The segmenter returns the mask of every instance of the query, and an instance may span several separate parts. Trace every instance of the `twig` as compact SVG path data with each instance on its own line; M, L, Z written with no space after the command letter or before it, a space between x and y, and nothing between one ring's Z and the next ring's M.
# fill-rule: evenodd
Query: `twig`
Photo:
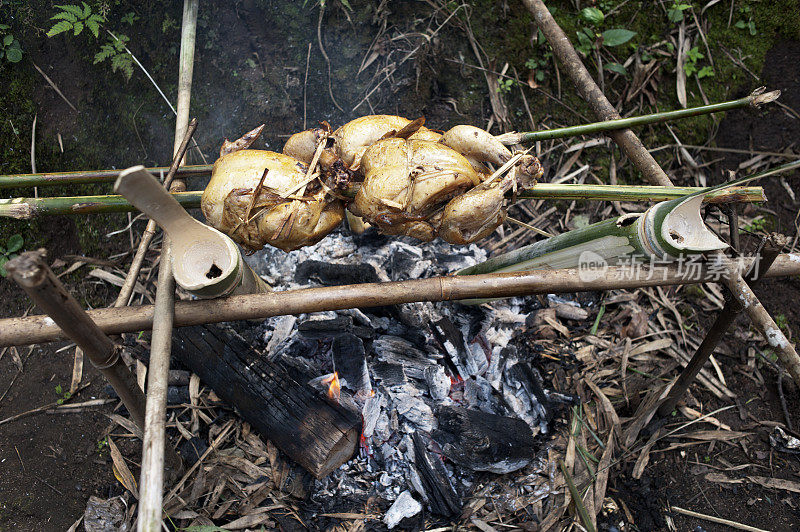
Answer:
M309 42L308 47L306 65L304 81L303 100L303 130L307 129L307 97L308 75L310 61L310 57L312 46L311 42Z
M36 126L38 115L39 114L35 114L32 124L31 135L31 153L30 157L32 173L36 173L35 143L36 133ZM34 186L34 197L38 198L38 188Z
M785 373L781 368L778 368L777 375L777 388L780 401L786 424L789 430L793 432L793 425L788 409L788 405L784 393L782 380Z
M40 67L34 63L32 63L36 70L43 76L46 81L56 92L67 104L71 108L76 112L79 112L75 107L66 97L59 89L55 84L43 71Z
M339 111L344 112L344 110L338 103L333 95L332 86L331 63L330 59L325 50L322 39L322 25L325 7L325 2L320 2L320 10L317 25L317 35L319 47L327 65L328 77L328 86L329 94L333 103Z
M721 524L737 529L752 532L769 532L769 531L743 524L733 521L700 513L678 507L672 506L671 505L670 510L676 513L709 521L714 523Z

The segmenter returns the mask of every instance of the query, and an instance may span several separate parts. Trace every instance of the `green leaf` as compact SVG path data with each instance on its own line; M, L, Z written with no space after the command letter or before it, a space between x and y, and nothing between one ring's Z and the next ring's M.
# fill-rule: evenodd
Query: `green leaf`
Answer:
M14 63L21 61L23 54L22 49L18 47L14 47L12 46L6 50L6 57L9 62Z
M7 253L12 253L17 251L21 249L24 243L23 238L20 234L14 234L9 237L7 243Z
M0 30L5 30L9 29L10 26L9 26L5 24L0 24Z
M618 74L624 75L628 74L625 68L622 64L615 62L611 62L609 63L605 63L603 66L604 69Z
M60 19L65 20L71 23L74 23L78 21L78 19L74 14L66 12L60 12L50 18L53 19Z
M695 62L699 60L704 58L704 54L699 51L698 47L694 47L689 50L688 49L687 56L691 62Z
M757 35L757 33L754 21L750 20L748 24L748 28L751 35L753 36Z
M92 33L95 37L96 38L100 37L99 36L99 25L97 21L96 20L88 19L86 22L86 26Z
M111 44L104 44L101 47L101 51L95 54L93 64L96 64L103 61L117 53L114 48Z
M9 261L9 257L8 257L4 255L0 255L0 276L5 277L7 277L8 273L5 269L5 264Z
M84 27L84 23L79 21L75 23L73 27L75 36L79 35L82 31Z
M343 6L348 10L352 12L353 10L348 0L340 0Z
M598 26L603 23L604 19L604 13L599 9L595 7L587 7L582 9L580 13L580 18L585 21L596 26Z
M603 40L603 45L611 47L620 45L628 42L637 33L626 29L611 29L603 32L602 34Z
M74 5L56 5L55 7L59 8L63 11L71 13L79 17L83 18L83 11L80 6Z
M8 46L12 43L14 39L13 35L6 35L3 39L3 44L4 46Z
M85 2L82 2L83 8L83 14L81 15L83 19L84 19L88 18L91 13L91 9L89 5Z
M62 393L62 388L60 384L59 384L55 386L55 393L59 395L63 394Z
M56 35L67 31L72 28L72 24L66 20L62 20L55 24L47 33L47 37L52 37Z
M697 78L702 79L706 77L712 77L714 76L714 72L712 67L710 66L704 66L704 67L700 69L697 73Z
M735 23L735 27L739 29L745 29L747 25L743 20L740 20Z

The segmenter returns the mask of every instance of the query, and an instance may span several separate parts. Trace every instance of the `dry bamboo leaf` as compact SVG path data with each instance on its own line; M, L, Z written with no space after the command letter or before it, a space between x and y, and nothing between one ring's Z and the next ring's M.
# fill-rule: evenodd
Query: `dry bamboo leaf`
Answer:
M753 433L727 430L711 430L705 431L701 430L688 433L680 434L675 436L694 439L696 440L711 441L727 441L744 437L751 435Z
M199 430L199 420L197 407L199 395L200 379L196 374L192 374L190 378L189 387L190 402L192 406L191 415L191 433L197 434Z
M238 530L253 527L258 525L262 525L268 528L271 528L275 527L275 522L271 520L271 518L269 514L265 512L261 513L257 513L241 517L227 524L222 527L228 530Z
M686 406L679 406L678 409L683 415L689 419L693 420L698 419L703 416L700 412L696 410ZM730 426L721 422L716 418L712 416L704 417L703 421L714 425L723 430L731 430Z
M660 429L654 433L642 449L640 454L634 466L632 473L632 477L636 479L640 479L649 460L650 451L660 437L664 429Z
M493 527L484 521L480 519L474 517L471 519L471 523L483 532L497 532L497 529Z
M610 470L610 466L614 448L614 432L610 430L597 470L597 478L594 487L595 499L594 503L597 514L602 510L607 488L607 483Z
M125 279L118 275L109 272L100 268L94 268L86 276L94 277L107 282L112 285L120 287L124 285ZM143 295L147 294L145 287L140 283L136 282L134 286L134 292Z
M636 347L629 353L629 357L633 358L641 354L649 352L663 350L668 348L673 345L673 340L670 338L663 338L642 344Z
M74 354L73 368L70 386L69 390L70 394L74 394L81 382L83 373L83 352L81 348L76 346Z
M800 483L788 480L776 478L759 476L748 476L747 478L751 481L767 488L771 488L784 490L793 492L800 493Z
M110 436L107 439L111 457L113 463L112 467L114 475L120 483L138 499L138 490L136 482L123 457Z
M115 423L119 425L141 440L143 439L142 430L132 421L118 414L113 413L111 414L106 414L109 419Z
M621 425L620 420L611 402L598 386L587 376L584 381L598 398L602 407L606 421L618 435L622 435Z

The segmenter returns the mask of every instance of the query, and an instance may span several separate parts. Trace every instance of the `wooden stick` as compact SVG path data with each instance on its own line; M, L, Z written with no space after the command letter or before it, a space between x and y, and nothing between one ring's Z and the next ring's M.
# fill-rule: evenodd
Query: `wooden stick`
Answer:
M55 276L45 262L46 251L41 249L36 251L26 252L8 262L5 267L8 273L26 292L30 297L47 315L43 317L60 330L83 350L91 362L105 376L127 408L137 425L143 427L144 421L145 399L133 375L128 369L120 356L121 349L95 324L80 305Z
M140 503L137 519L138 532L158 532L161 528L165 457L167 392L175 303L175 284L172 272L172 246L169 236L165 235L163 240L154 313L154 324L152 332L147 394L146 416L144 432L140 486ZM189 112L199 0L184 0L179 69L177 113L174 146L174 154L178 153L188 130ZM183 180L175 179L168 188L170 192L185 191ZM183 159L177 158L180 165Z
M590 106L599 119L604 121L622 118L614 107L608 100L591 76L565 34L550 13L542 0L522 0L533 15L537 25L553 48L554 54L573 81L580 95ZM610 132L610 136L619 146L635 167L640 170L652 185L672 186L672 182L635 134L629 128Z
M670 510L676 513L709 521L710 522L721 524L737 529L752 532L768 532L767 530L754 527L733 521L688 510L679 507L671 506Z
M427 301L435 302L489 297L498 298L551 293L562 293L718 282L725 264L702 265L697 269L673 266L651 271L647 266L637 269L614 265L603 272L592 272L592 280L586 280L585 272L575 269L540 270L524 272L462 276L435 277L426 279L313 288L234 296L212 300L180 301L175 304L175 327L249 319L261 319L273 316ZM0 319L0 347L54 341L64 337L64 333L45 316ZM89 310L88 314L102 330L109 334L149 330L153 322L153 305L144 306ZM800 254L781 254L767 273L766 278L800 275ZM753 259L742 260L743 271L749 269Z
M725 279L725 283L729 288L736 298L740 300L747 314L753 323L762 333L781 361L796 384L800 387L800 359L794 347L771 317L738 271L732 270L730 275Z

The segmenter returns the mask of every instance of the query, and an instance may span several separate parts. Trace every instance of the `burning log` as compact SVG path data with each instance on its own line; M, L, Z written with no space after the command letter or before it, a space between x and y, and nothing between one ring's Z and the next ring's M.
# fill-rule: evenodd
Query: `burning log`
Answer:
M486 471L503 474L518 470L530 463L535 454L533 434L530 427L520 419L497 415L455 406L443 406L437 411L438 428L432 432L433 439L441 446L443 453L447 458L464 467L477 471Z
M225 401L238 409L242 417L261 434L317 478L325 477L351 457L358 443L361 426L359 416L328 400L310 386L297 382L284 367L266 359L239 336L212 325L176 329L173 339L173 357L195 373Z

